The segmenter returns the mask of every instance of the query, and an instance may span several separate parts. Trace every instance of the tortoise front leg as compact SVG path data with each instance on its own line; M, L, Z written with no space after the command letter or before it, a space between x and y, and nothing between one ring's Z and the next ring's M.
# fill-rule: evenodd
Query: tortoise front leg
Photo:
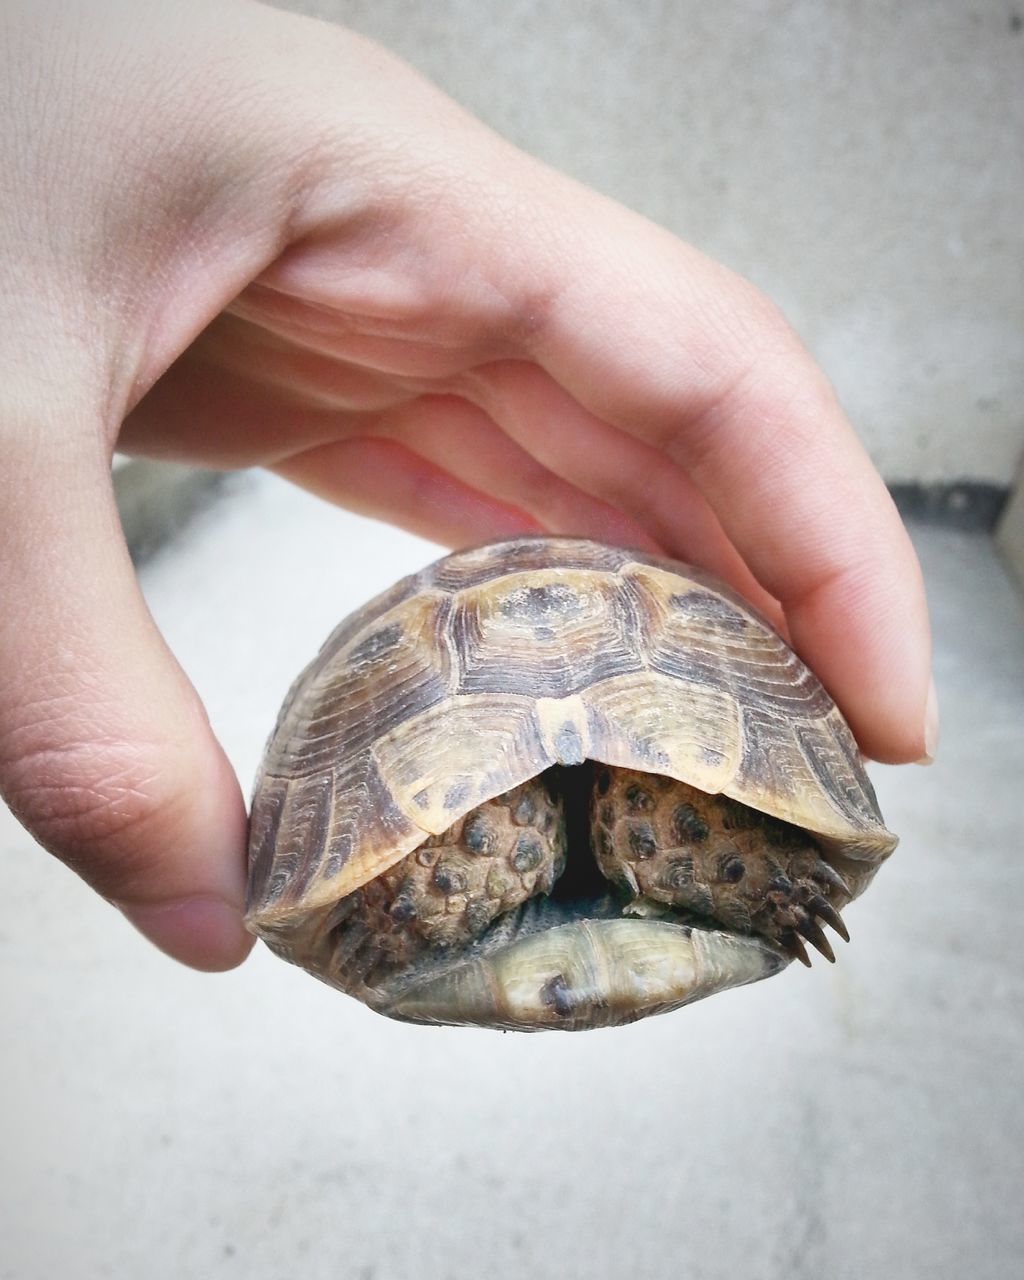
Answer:
M597 771L591 806L594 850L601 872L635 901L659 903L682 909L740 932L761 934L808 965L805 940L832 962L835 957L821 924L827 924L848 942L849 936L833 898L846 902L851 892L808 833L724 796L707 794L670 778L603 765Z

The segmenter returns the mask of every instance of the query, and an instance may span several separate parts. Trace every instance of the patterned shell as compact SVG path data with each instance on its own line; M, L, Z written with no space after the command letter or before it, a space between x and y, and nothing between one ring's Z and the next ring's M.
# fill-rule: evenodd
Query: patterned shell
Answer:
M814 833L856 896L897 842L883 823L855 741L822 684L751 607L707 574L676 562L573 539L528 538L456 553L401 581L341 624L293 686L271 737L254 795L250 843L250 926L281 951L302 964L303 934L339 900L398 862L430 834L438 834L479 804L558 764L590 760L667 775L710 793L721 793Z

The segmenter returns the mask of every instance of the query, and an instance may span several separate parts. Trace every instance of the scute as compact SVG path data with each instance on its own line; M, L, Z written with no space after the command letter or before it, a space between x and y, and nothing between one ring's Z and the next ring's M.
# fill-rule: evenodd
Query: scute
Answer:
M506 573L497 578L456 592L452 607L452 640L459 662L458 691L469 695L488 693L566 699L598 681L641 668L642 659L618 578L602 571L558 568Z
M556 763L587 759L673 777L705 791L722 793L816 834L837 858L856 895L896 843L884 826L853 737L822 686L751 606L703 572L671 561L575 539L525 538L454 554L401 582L342 623L291 689L269 743L254 797L250 844L249 924L288 957L315 969L311 953L334 904L482 802L512 789Z

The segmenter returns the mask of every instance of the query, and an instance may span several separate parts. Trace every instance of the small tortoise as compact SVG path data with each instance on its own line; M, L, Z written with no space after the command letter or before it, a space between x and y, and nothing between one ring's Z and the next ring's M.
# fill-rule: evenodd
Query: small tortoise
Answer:
M848 937L838 910L863 890L897 841L885 828L851 731L818 680L744 601L707 574L676 562L571 538L525 538L453 554L394 586L341 624L289 692L267 750L253 798L248 923L277 953L384 1014L408 1021L528 1029L577 1029L622 1024L777 972L810 943L832 959L823 924Z

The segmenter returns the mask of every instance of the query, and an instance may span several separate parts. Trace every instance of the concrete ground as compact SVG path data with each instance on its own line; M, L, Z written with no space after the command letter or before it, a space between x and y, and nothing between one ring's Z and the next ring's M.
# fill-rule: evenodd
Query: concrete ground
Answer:
M1024 980L1018 943L1024 918L1024 614L986 538L922 528L915 534L930 586L943 717L942 753L933 769L875 770L882 808L903 844L868 894L847 912L853 938L833 969L822 963L631 1028L569 1037L412 1028L387 1022L259 950L239 972L209 978L178 967L146 946L118 916L37 849L8 815L0 815L1 868L0 1273L4 1280L165 1280L504 1277L863 1278L1008 1280L1024 1273ZM200 691L247 787L286 685L342 613L435 554L427 544L326 507L269 478L247 478L142 571L153 612Z

